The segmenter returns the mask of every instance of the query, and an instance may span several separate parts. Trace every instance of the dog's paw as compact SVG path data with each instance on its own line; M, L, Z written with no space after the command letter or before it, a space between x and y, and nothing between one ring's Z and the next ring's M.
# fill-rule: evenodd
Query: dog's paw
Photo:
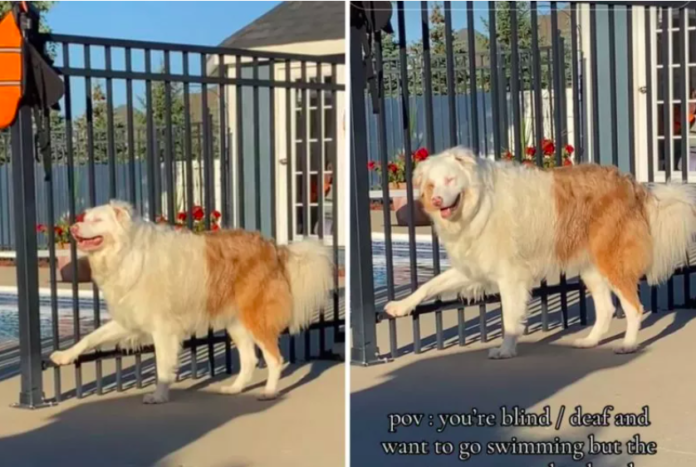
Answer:
M52 362L57 365L67 365L72 363L76 360L76 356L72 354L68 349L64 351L54 351L49 357Z
M490 349L488 354L489 359L507 359L512 358L516 356L516 348L510 348L496 347Z
M638 344L629 345L623 344L613 350L617 354L630 354L636 352L638 348Z
M408 315L413 311L413 307L408 304L405 299L398 301L393 301L386 304L384 311L391 316L395 317L399 317Z
M268 393L264 392L259 396L258 395L257 400L262 401L270 401L274 400L279 396L278 392Z
M236 386L234 383L230 385L220 387L219 392L222 394L230 395L234 395L239 394L243 392L244 388L240 386Z
M584 338L578 339L573 342L573 347L580 349L587 349L596 347L598 344L598 340L586 337Z
M143 399L143 403L150 405L167 403L169 400L168 394L161 393L157 391L150 393L146 394Z

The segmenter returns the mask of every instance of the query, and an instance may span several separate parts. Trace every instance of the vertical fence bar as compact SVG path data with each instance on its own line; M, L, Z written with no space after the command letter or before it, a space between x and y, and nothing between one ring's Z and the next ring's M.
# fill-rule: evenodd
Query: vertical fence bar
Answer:
M186 177L186 196L187 226L189 230L193 229L194 184L192 144L191 119L190 88L188 80L184 80L183 85L184 127L184 152ZM190 357L190 362L191 379L198 379L198 362L197 337L195 334L191 336ZM188 52L183 52L182 59L182 71L184 78L189 78L189 56ZM197 149L201 149L200 143Z
M555 152L556 166L559 167L563 165L563 143L565 123L563 120L563 99L565 92L565 76L562 76L564 68L563 63L564 59L560 32L558 28L558 14L556 2L550 2L551 14L552 44L553 66L553 98L555 110L553 113L554 117L554 127ZM560 280L561 288L560 296L561 300L562 323L564 328L568 328L568 316L566 284L567 284L565 274L561 274Z
M665 178L668 183L672 178L673 158L672 154L673 134L671 126L672 102L672 74L671 72L672 60L670 53L671 31L670 33L671 13L671 8L662 8L662 51L663 61L662 65L663 77L662 85L663 95L663 132L665 171ZM668 298L668 310L674 310L674 281L673 276L670 276L667 286Z
M387 168L389 161L386 121L386 115L384 91L384 78L378 80L379 106L377 117L378 142L381 170L382 205L384 228L384 247L388 301L395 300L393 261L392 234L389 186L388 172ZM398 350L396 324L395 318L389 317L389 325L390 354L392 359L398 357ZM384 65L383 60L382 39L381 32L377 32L375 36L375 50L377 69L382 70ZM429 41L424 40L424 60L429 60ZM425 17L426 25L427 29L427 11Z
M679 8L679 40L680 56L679 81L681 85L679 94L681 104L679 113L681 145L680 156L682 176L682 182L688 183L689 159L689 135L690 127L688 117L689 102L688 83L689 74L687 70L688 64L687 46L696 48L696 44L687 44L688 29L687 16L687 11L685 7ZM688 305L690 301L690 291L689 252L687 249L686 259L686 263L683 268L684 306Z
M14 213L18 308L20 364L20 390L18 406L32 408L43 405L42 358L40 320L39 312L37 243L35 226L36 214L34 168L34 143L31 112L30 107L22 107L11 129L13 185L14 189Z
M365 99L366 80L363 60L361 36L365 32L352 21L349 37L350 41L350 125L348 133L351 138L349 163L351 184L350 197L350 261L351 280L349 284L351 299L351 322L352 338L351 361L357 364L366 365L377 361L378 350L376 340L376 327L375 312L369 203L369 177L367 166L368 160L367 134Z
M578 24L577 19L578 7L578 3L571 3L570 7L571 11L571 65L573 92L573 142L575 149L575 153L580 162L586 158L581 147L581 119L582 107L581 102L583 89L581 89L579 69L579 61L578 52L579 48L578 39ZM580 324L584 326L587 322L586 288L581 278L578 276L579 289L580 311ZM628 76L633 76L630 72Z
M296 113L292 102L292 86L291 70L292 62L289 60L285 60L285 76L286 86L285 90L286 142L286 177L287 229L288 243L293 242L295 231L294 223L295 215L295 198L294 181L295 177L294 173L295 161L294 155L295 138L293 132L293 121ZM289 342L289 359L292 364L296 361L295 349L295 339L294 335L290 335ZM241 102L238 100L238 108Z
M45 187L48 199L45 203L47 219L49 227L47 230L48 236L49 264L49 275L51 295L51 323L52 345L53 351L58 350L60 345L59 318L58 312L57 293L56 255L54 226L55 222L54 195L53 153L51 145L52 137L50 122L50 117L47 121L45 130L49 136L49 147L48 152L49 156L45 162L45 167L47 172L47 176L45 180ZM57 402L61 401L62 397L61 380L61 372L59 367L54 367L53 373L54 377L54 395Z
M302 173L302 199L303 221L303 237L307 239L311 234L311 152L310 135L309 100L310 94L309 89L305 88L300 91L302 97L301 116L301 128L300 133L302 136L302 153L297 158L301 157L303 170ZM309 360L310 352L310 343L311 330L306 330L302 332L304 344L304 361ZM307 68L307 61L301 61L301 82L303 85L308 83Z
M275 239L277 238L276 188L276 148L275 95L276 91L275 82L275 68L276 64L274 59L270 59L268 63L269 71L269 78L271 82L269 89L269 158L270 196L270 209L271 215L270 236Z
M445 36L446 58L446 69L447 91L448 98L449 120L450 146L453 147L457 145L457 129L456 106L455 77L455 59L453 51L451 1L444 1L445 19ZM402 34L400 28L400 35Z
M594 3L590 3L590 28L591 62L592 104L592 157L587 161L597 163L601 163L599 146L600 142L599 113L599 96L598 87L599 83L598 72L598 61L597 56L598 52L597 41L597 29L596 6Z
M543 145L544 129L542 99L542 76L541 59L538 34L538 11L536 2L532 2L530 6L532 29L532 58L534 98L535 135L536 153L536 163L538 167L543 167ZM541 286L541 295L540 299L541 305L542 330L546 333L549 329L547 281L542 279Z
M76 204L75 195L76 191L75 180L75 168L73 139L71 87L71 81L68 76L64 79L65 127L65 137L66 141L68 189L69 193L68 200L69 218L71 223L75 222L76 212ZM79 294L78 284L76 280L77 276L77 256L76 245L73 237L71 235L70 252L73 278L72 283L72 307L73 329L73 343L78 342L81 336L80 321ZM76 398L82 398L82 370L80 362L76 362L75 367L75 378ZM70 67L70 62L69 45L65 42L62 47L63 51L63 62L66 67Z
M340 281L339 268L339 243L340 221L338 213L338 182L340 174L338 168L338 112L337 108L338 104L338 94L336 88L338 81L337 65L334 62L331 66L331 73L333 86L331 92L331 118L332 124L330 132L331 138L332 173L333 177L332 196L332 236L333 258L335 267L334 272L333 309L333 319L334 339L339 339L340 335L340 323L339 325L340 311L339 282ZM335 192L333 187L337 187Z
M410 271L410 282L411 290L415 291L418 286L418 275L416 259L414 212L413 206L414 202L412 172L413 174L410 121L408 76L404 1L397 1L399 33L399 50L401 85L401 99L402 121L404 144L406 188L409 247ZM419 316L415 313L412 317L412 322L414 341L414 353L421 353L420 324ZM451 21L449 28L445 26L445 33L446 41L452 41Z
M229 183L230 177L230 156L229 146L231 142L228 138L226 96L226 88L222 80L227 78L227 67L225 63L225 55L219 53L218 58L218 76L220 80L218 88L219 133L219 156L221 191L220 210L221 218L220 223L223 227L228 228L232 226L230 191ZM227 374L232 374L231 338L225 329L225 369ZM272 209L272 218L275 219L275 211ZM274 183L274 175L271 176L272 183Z
M627 55L627 67L628 71L627 76L628 102L628 115L635 115L634 88L634 77L633 68L634 64L633 53L633 6L629 5L626 8L626 33ZM627 122L628 126L628 139L629 169L630 173L635 177L636 173L635 140L635 122L633 118L629 118Z
M611 132L612 164L618 168L618 136L617 132L618 120L617 97L617 85L616 81L617 77L616 62L616 45L615 22L615 10L614 5L608 4L608 11L609 33L609 43L610 87L610 104Z
M434 120L433 113L432 80L431 55L430 37L428 11L428 5L427 1L421 1L421 27L423 47L423 71L422 75L423 81L424 111L426 146L431 154L435 152ZM435 229L431 226L433 263L433 273L436 277L440 272L440 265L439 242ZM443 323L442 310L435 311L436 337L436 345L438 349L444 349ZM385 216L389 215L386 205L385 207ZM386 152L386 142L384 151ZM387 254L391 255L391 251Z
M164 84L164 93L165 113L164 111L165 123L164 133L165 139L165 175L167 195L167 216L171 223L175 220L176 213L175 208L175 194L176 188L174 185L173 171L174 155L174 146L172 126L172 96L171 81L165 79ZM164 51L164 74L170 75L170 55L169 51Z
M257 195L255 202L255 229L262 232L261 205L261 199L260 195L261 185L261 172L260 165L261 161L260 150L260 112L258 79L259 81L258 57L253 57L253 78L254 82L253 89L253 103L252 101L254 120L253 134L254 152L254 188Z
M96 198L96 174L94 144L94 108L91 77L85 77L86 104L87 144L88 166L88 194L90 207L95 207L98 202ZM97 286L93 282L93 305L94 327L96 329L101 325L99 299L99 292ZM95 360L96 382L97 394L103 394L102 361L100 357ZM86 70L91 70L91 57L89 44L84 47L84 65Z
M476 65L474 14L474 1L467 1L467 31L469 71L470 101L470 119L471 139L472 143L471 147L474 153L479 157L480 148L478 118L478 97ZM513 36L513 43L517 40Z
M133 86L132 79L126 79L127 119L127 127L129 167L129 201L135 206L137 201L136 194L136 181L135 158L135 146L134 123L133 100ZM125 48L125 68L127 73L132 72L132 56L131 47ZM140 361L139 354L136 358Z
M154 145L155 131L153 109L152 80L147 79L145 84L146 88L146 142L147 164L148 205L148 213L150 221L155 221L156 217L156 207L155 164L155 147ZM145 49L145 73L151 74L151 49Z
M514 138L515 158L521 162L523 155L520 107L519 70L518 28L518 19L516 6L515 2L509 2L510 16L511 40L511 73L510 77L511 85L511 92L514 134Z
M490 49L490 77L491 99L491 107L493 110L492 126L493 134L493 146L496 160L503 154L503 146L500 134L500 123L495 112L500 108L500 93L506 90L499 88L498 75L498 29L497 16L495 2L488 2L488 25ZM536 29L532 27L532 32Z
M317 222L318 220L317 233L320 240L324 244L324 239L325 209L324 205L325 191L325 167L326 161L325 120L324 116L325 112L325 104L324 100L325 96L323 90L319 89L316 92L317 97L316 116L314 123L317 127L317 137L319 148L319 161L317 191L317 203L318 207ZM318 330L319 336L319 355L325 354L326 332L324 325L326 309L322 306L319 312L319 319L320 329ZM319 85L323 84L323 75L322 71L323 64L320 62L316 62L316 80Z
M106 77L106 81L107 129L107 149L109 176L109 195L110 199L117 199L116 154L114 132L113 84L113 78ZM122 358L119 353L115 358L116 374L116 384L118 392L123 389L122 382ZM112 68L112 60L111 47L105 46L105 69L108 75Z
M238 219L237 228L245 228L247 224L245 214L245 203L244 162L243 105L243 88L241 84L237 84L235 88L236 96L236 140L237 174L237 190L236 195L238 199L237 205ZM235 59L235 75L238 79L242 78L242 57L236 54Z
M646 68L646 105L647 113L646 117L648 166L648 182L653 184L655 171L654 168L654 134L653 105L654 101L653 88L653 84L652 41L653 37L651 7L645 5L645 30L644 34L645 38ZM658 306L658 288L653 284L650 288L651 312L656 313L659 311Z
M201 113L203 137L203 147L202 145L204 164L203 172L204 178L204 186L205 222L205 228L208 232L211 228L210 217L214 204L213 195L211 192L213 159L212 152L212 132L208 102L208 91L206 82L201 82ZM209 373L212 378L216 374L215 360L214 334L212 329L209 329L207 338ZM207 55L201 52L200 57L200 63L201 73L203 77L207 77Z

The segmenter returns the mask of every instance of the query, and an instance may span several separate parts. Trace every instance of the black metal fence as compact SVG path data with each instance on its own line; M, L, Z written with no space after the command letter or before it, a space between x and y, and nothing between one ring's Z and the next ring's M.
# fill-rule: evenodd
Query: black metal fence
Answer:
M403 297L449 265L432 227L415 224L411 156L421 143L431 154L462 143L479 155L512 158L545 167L564 163L566 145L571 144L572 163L591 162L616 165L645 182L659 182L677 178L694 182L696 135L693 116L696 108L696 5L686 2L490 2L482 15L480 2L443 2L443 21L434 24L433 4L420 2L420 12L399 2L391 2L393 34L370 26L381 17L376 9L389 7L387 2L354 2L351 6L351 180L351 297L352 361L366 365L381 359L380 349L388 345L388 357L395 358L402 353L490 339L500 330L500 297L491 295L480 301L438 300L418 306L410 317L398 321L381 312L385 302ZM588 306L585 288L579 278L561 276L540 284L533 292L528 332L588 323ZM640 286L655 313L661 307L673 309L679 297L684 305L692 305L691 284L693 266L680 269L664 288ZM386 170L371 178L368 164L385 167L399 155L404 155L405 192L394 193ZM395 218L389 207L395 197L406 197L405 220ZM444 42L445 76L434 63L435 41ZM465 18L466 27L456 37L453 25L454 12ZM419 15L421 27L416 31L406 30L407 15ZM474 27L482 18L489 32L483 39ZM488 104L492 117L489 121L478 106ZM465 314L470 306L479 308L474 318ZM677 275L683 278L683 288L676 287ZM412 344L400 345L398 339L412 339ZM436 115L436 99L439 107L447 115ZM396 235L395 228L407 231ZM555 144L544 144L547 137Z
M82 209L117 197L133 203L146 219L174 223L185 214L184 228L193 228L195 204L200 204L208 214L218 211L221 227L258 230L282 243L313 235L332 245L336 268L333 299L308 330L298 337L284 336L281 347L287 359L334 358L333 347L344 340L344 316L341 278L343 249L339 242L338 169L343 150L338 146L338 108L343 99L343 55L317 56L50 34L46 38L56 51L56 69L64 76L65 92L60 111L51 117L52 150L47 177L35 167L34 129L28 108L23 109L11 132L13 212L17 275L18 340L22 379L21 406L37 407L44 401L44 377L52 382L52 399L144 386L153 379L152 347L135 353L106 348L81 356L72 368L50 368L45 357L53 350L66 347L110 318L95 285L77 283L78 266L76 246L71 239L67 251L58 250L57 224L74 221ZM205 374L214 375L222 368L230 374L237 358L226 333L210 333L188 339L180 377L200 378ZM47 224L48 270L40 266L37 250L36 222L41 219ZM70 260L71 282L61 284L57 264L64 253ZM84 365L95 365L95 379L87 384L83 378ZM48 290L39 289L39 278L48 275ZM206 230L213 228L210 214L204 220ZM155 71L155 57L161 57L161 66ZM39 184L44 199L35 198ZM60 200L68 200L64 213Z

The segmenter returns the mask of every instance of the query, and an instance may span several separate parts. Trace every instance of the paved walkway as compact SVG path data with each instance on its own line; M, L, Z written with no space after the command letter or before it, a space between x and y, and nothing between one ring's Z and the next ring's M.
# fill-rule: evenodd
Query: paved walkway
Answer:
M277 401L263 402L257 400L266 370L257 370L251 391L239 396L220 395L215 392L227 379L185 381L174 385L171 403L159 406L142 405L142 396L150 388L68 400L55 407L31 411L7 407L18 399L19 381L17 376L0 383L0 465L8 467L268 467L338 467L344 464L344 365L325 361L318 361L307 364L287 366L280 388L289 389ZM72 387L74 370L65 367L61 372L64 388ZM83 382L94 381L94 364L85 363L83 367ZM44 372L44 384L49 392L53 386L53 370ZM105 374L113 369L106 363Z
M462 464L480 467L548 467L552 461L555 467L585 466L591 461L593 467L693 467L696 463L696 433L693 422L696 415L696 367L693 362L696 351L696 311L690 310L646 315L640 337L642 349L634 355L615 355L612 350L622 336L626 320L615 318L608 337L598 349L582 350L571 348L573 340L586 335L590 329L576 324L564 332L558 328L547 333L536 331L523 338L517 359L499 361L487 360L487 349L500 344L499 320L490 324L491 341L481 344L474 333L478 322L478 309L466 309L468 344L463 347L456 346L457 325L456 310L444 311L444 334L447 340L445 351L434 350L434 315L420 317L422 335L425 341L424 353L413 355L413 325L410 318L396 320L397 343L401 355L393 361L368 367L351 366L351 453L353 465L389 467L425 466L430 467L459 465L456 455L462 442L481 442L484 451ZM582 446L583 460L575 463L568 455L501 456L486 455L486 443L490 441L553 441L556 436L562 441L587 442L591 434L601 441L620 440L623 453L616 455L589 455L587 445ZM499 415L503 405L537 413L550 406L553 426L532 428L493 427L487 428L452 426L438 434L438 414L466 414L474 410ZM584 412L600 412L606 405L614 405L613 413L640 413L648 405L651 425L647 427L603 427L570 427L568 418L579 404ZM433 441L454 443L454 455L407 456L385 455L380 441L424 441L433 449ZM425 414L421 427L400 428L388 434L390 414ZM657 455L628 455L625 443L638 433L644 442L657 442ZM383 354L389 353L389 325L386 321L378 325L378 345ZM560 430L553 429L562 405L566 410ZM557 322L558 314L552 314L552 322ZM575 306L570 316L578 316Z

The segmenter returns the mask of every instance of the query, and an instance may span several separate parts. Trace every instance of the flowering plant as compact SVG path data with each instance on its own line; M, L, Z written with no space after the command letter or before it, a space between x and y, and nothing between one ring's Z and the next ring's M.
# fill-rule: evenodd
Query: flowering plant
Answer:
M555 155L556 151L556 144L550 139L544 138L541 145L542 153L543 167L547 169L552 168L556 166L556 159ZM527 146L522 157L522 164L528 166L536 166L536 147L532 146ZM574 164L573 159L574 147L567 143L562 149L562 166L569 166ZM514 160L515 158L514 154L509 149L503 153L502 158L506 160Z
M201 206L195 205L192 210L191 214L192 220L192 232L197 233L204 232L206 229L205 221L206 217L205 209ZM173 224L176 230L180 230L188 226L188 213L185 211L179 211ZM220 221L221 215L219 211L213 210L209 216L210 222L210 228L212 231L216 231L220 229ZM160 215L155 221L159 224L165 224L169 223L168 219L164 215Z
M62 247L66 246L70 241L70 222L69 215L65 215L55 223L53 227L54 237L54 243ZM37 224L36 228L36 232L48 235L51 226L44 224ZM83 222L85 214L81 212L75 219L76 222Z
M405 155L403 152L398 155L397 160L388 163L386 169L388 172L388 177L389 183L406 183L406 178ZM412 168L414 169L421 162L425 160L429 157L429 151L425 148L422 147L411 154ZM382 168L379 162L373 161L368 161L368 169L378 174L381 174Z

